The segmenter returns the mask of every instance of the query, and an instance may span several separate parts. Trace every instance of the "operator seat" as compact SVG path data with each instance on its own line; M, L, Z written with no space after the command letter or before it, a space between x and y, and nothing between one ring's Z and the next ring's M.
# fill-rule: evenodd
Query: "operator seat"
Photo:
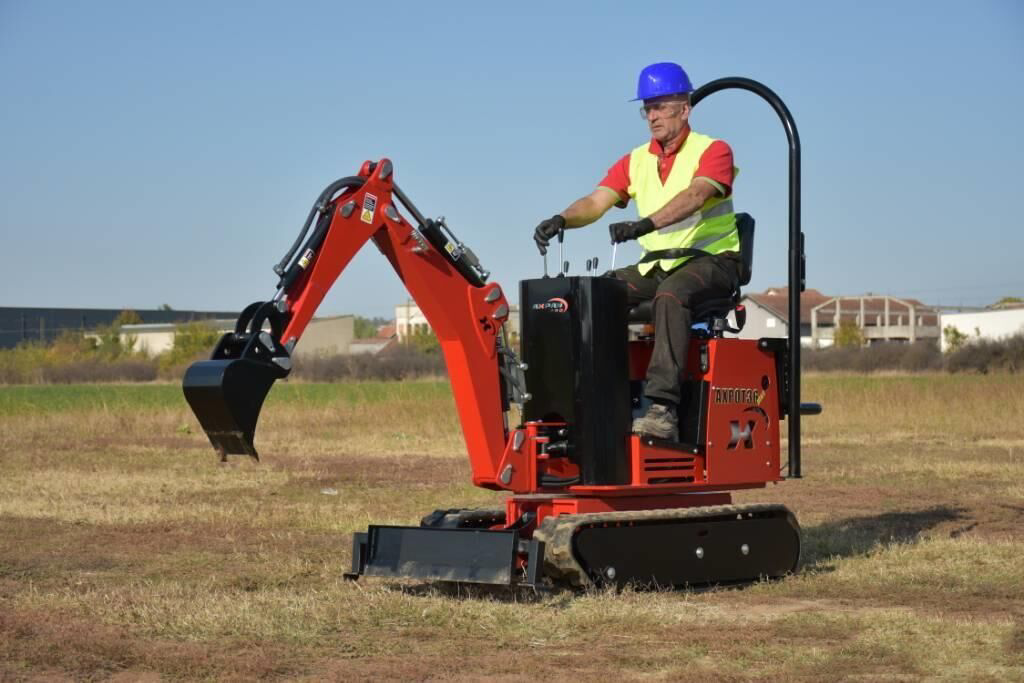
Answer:
M729 297L707 300L692 309L692 324L698 334L710 337L721 337L725 331L737 333L743 328L746 318L745 307L740 304L741 294L739 287ZM752 273L753 244L755 221L748 213L737 213L736 218L742 264L739 285L743 286L749 283ZM628 317L629 323L653 323L653 300L648 300L630 308ZM735 311L736 328L729 327L727 318L730 311Z

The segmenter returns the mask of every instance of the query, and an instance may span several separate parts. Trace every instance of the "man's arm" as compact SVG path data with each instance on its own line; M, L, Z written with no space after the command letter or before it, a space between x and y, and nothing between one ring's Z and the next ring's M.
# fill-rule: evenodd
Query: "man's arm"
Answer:
M715 140L702 155L689 187L671 200L651 217L656 228L661 228L684 219L696 212L709 199L716 196L723 197L729 196L734 179L733 153L730 146L722 140Z
M658 229L678 222L688 217L697 211L710 199L719 194L719 190L710 182L702 178L695 178L689 186L669 201L666 205L650 216L655 228Z
M565 228L571 228L582 227L598 220L613 206L620 201L618 194L610 188L601 186L595 189L592 193L573 202L570 206L560 213L566 223Z
M560 230L585 226L599 219L607 210L620 201L618 193L608 187L598 187L594 192L577 200L562 212L540 223L535 230L534 239L540 253L545 254L551 239L555 237Z

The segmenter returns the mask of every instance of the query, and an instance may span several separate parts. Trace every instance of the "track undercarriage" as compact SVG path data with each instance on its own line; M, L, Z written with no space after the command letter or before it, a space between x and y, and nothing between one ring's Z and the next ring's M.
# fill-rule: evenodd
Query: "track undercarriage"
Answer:
M346 576L353 579L361 575L472 582L489 584L584 588L595 586L662 588L741 583L782 576L795 570L800 554L799 527L793 514L782 505L757 504L749 505L718 505L549 516L533 529L506 526L504 508L438 510L424 518L420 527L372 527L364 534L357 534L353 550L353 568ZM424 546L430 546L434 552L424 555Z

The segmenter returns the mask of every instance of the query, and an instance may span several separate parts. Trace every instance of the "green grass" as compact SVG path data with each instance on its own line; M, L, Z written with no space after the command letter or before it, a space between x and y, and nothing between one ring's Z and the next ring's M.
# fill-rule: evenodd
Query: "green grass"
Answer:
M175 385L0 387L0 680L29 678L207 680L295 679L318 680L722 680L1022 680L1024 674L1024 378L1017 376L827 376L805 377L804 400L821 400L826 413L805 419L804 479L735 495L738 502L780 501L795 511L803 529L804 549L800 573L781 581L708 591L526 594L367 579L351 584L339 576L349 563L351 532L372 523L411 524L436 507L492 505L502 496L473 487L447 382L277 385L256 436L262 462L239 459L220 466Z
M102 411L131 411L185 407L185 401L180 383L142 384L20 385L0 386L0 416L31 415L97 410ZM321 406L337 402L358 403L376 403L402 398L420 400L427 402L452 395L447 380L418 380L402 382L367 381L347 383L301 383L277 382L267 397L267 404Z

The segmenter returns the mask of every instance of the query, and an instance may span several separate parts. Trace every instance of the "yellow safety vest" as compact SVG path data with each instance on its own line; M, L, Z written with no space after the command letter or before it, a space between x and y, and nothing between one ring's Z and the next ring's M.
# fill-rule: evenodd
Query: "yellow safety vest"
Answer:
M658 156L649 152L649 143L635 148L631 153L629 161L630 184L627 191L636 204L639 217L644 218L654 214L690 185L702 155L716 139L690 131L676 157L672 169L663 185L658 168ZM739 250L739 241L732 200L715 196L705 202L701 209L685 219L643 236L638 240L645 253L667 249L682 248L700 249L712 254ZM645 275L658 263L666 272L686 262L689 257L637 264L640 274Z

